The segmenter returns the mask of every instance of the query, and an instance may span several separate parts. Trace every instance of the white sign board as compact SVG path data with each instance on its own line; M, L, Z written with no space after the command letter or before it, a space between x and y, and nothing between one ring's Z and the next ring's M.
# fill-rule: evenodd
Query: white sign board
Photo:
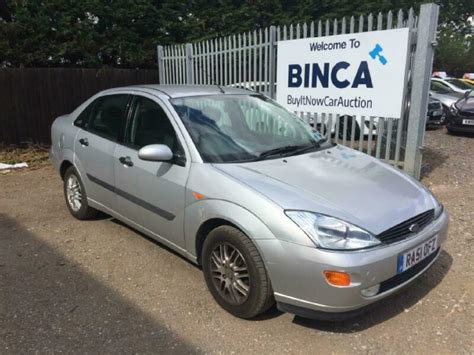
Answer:
M397 118L401 117L409 32L408 28L398 29L283 41L278 42L277 87L277 101L291 111L328 113L390 117Z

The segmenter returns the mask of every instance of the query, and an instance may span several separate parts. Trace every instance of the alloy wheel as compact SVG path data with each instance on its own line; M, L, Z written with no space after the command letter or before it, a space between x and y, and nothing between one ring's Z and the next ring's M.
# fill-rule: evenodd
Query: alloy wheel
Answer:
M82 196L81 187L77 178L75 175L70 175L68 178L66 185L66 191L67 199L68 203L72 210L76 212L80 210L82 206Z
M235 305L243 304L248 298L251 285L248 269L245 259L238 249L228 243L220 243L212 250L210 261L210 267L212 275L212 280L215 287L221 296L228 302Z

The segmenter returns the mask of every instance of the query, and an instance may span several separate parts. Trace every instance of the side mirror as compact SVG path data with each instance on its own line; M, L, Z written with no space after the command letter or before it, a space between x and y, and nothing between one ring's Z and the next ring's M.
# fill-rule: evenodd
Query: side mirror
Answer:
M173 159L173 154L171 150L167 145L159 144L152 144L143 147L138 151L138 155L139 159L147 161L169 161Z

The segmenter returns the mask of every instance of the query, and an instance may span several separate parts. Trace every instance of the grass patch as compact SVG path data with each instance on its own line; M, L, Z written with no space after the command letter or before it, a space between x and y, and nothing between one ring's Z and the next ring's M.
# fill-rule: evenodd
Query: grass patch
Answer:
M0 145L0 163L12 164L24 162L28 163L28 169L37 169L45 166L50 164L49 159L49 148L48 146L33 144L28 144L24 145L12 145L8 146L4 145ZM15 170L26 170L24 169L12 169Z

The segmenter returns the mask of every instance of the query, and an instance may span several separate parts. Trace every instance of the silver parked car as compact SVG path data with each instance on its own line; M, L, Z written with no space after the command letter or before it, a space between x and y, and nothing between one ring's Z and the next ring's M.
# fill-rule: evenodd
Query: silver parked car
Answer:
M206 283L215 300L225 309L238 317L251 318L265 311L276 301L278 309L303 316L327 319L353 315L368 305L397 291L414 280L434 263L447 236L448 216L442 206L424 186L397 169L363 153L326 141L307 124L266 97L242 89L211 86L151 86L126 87L103 91L89 99L69 115L58 117L52 125L51 159L64 180L66 204L72 215L79 219L90 218L99 210L111 215L171 248L202 267Z
M443 111L447 117L450 113L450 107L461 98L463 97L463 93L453 91L452 89L438 81L431 80L430 87L430 97L431 97L440 101L443 107Z

